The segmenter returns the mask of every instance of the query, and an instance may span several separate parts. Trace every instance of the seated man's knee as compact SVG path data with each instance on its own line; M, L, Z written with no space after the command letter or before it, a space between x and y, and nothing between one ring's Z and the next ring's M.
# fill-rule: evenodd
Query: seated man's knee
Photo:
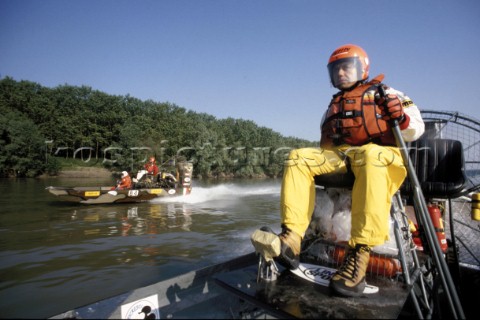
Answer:
M356 147L353 151L353 156L350 156L350 163L352 167L364 168L366 169L372 167L383 167L389 165L390 159L390 155L391 151L384 147L374 144L367 144L367 145Z
M301 165L310 168L309 170L318 170L314 168L317 168L327 166L326 170L330 172L334 170L329 167L335 167L340 166L343 162L334 152L325 150L320 148L299 148L291 151L285 163L286 166L297 166Z

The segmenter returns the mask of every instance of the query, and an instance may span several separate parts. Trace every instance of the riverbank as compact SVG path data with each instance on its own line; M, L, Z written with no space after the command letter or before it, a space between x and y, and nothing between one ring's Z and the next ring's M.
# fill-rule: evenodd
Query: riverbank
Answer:
M94 167L73 167L62 170L55 176L65 178L107 178L112 177L113 173L109 170L104 168ZM51 177L50 175L44 174L39 178Z

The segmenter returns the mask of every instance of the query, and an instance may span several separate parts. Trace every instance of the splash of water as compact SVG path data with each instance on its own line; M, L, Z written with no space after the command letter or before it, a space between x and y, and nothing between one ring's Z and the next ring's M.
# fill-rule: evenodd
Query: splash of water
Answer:
M166 202L185 203L194 204L218 200L233 199L238 199L244 197L258 195L269 195L276 196L280 194L280 186L276 184L261 185L252 187L253 186L246 187L233 184L222 184L211 187L193 187L191 194L177 197L156 199L151 202L155 203Z

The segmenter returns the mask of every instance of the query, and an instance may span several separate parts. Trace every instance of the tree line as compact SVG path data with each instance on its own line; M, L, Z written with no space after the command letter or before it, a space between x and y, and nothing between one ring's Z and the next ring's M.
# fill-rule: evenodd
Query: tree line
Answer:
M154 155L160 164L176 157L194 164L194 176L209 177L223 176L246 177L261 175L274 177L282 173L284 158L291 148L318 146L319 143L291 137L285 137L269 128L257 126L253 121L233 118L218 119L211 115L192 111L167 102L144 101L130 96L110 95L87 86L60 85L52 89L30 81L18 81L6 76L0 82L0 176L34 177L46 173L55 174L62 168L59 159L72 158L101 165L115 171L124 170L137 171L148 156Z

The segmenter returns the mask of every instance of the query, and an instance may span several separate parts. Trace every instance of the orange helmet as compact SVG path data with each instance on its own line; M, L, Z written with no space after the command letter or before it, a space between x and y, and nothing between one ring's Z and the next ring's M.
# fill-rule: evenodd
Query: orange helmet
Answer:
M155 161L155 159L152 155L149 159L149 162L154 163Z
M357 70L357 77L356 81L361 81L367 79L369 74L369 59L367 53L360 47L356 45L350 44L346 44L334 50L329 59L327 67L328 69L331 82L334 87L338 85L334 83L333 76L333 72L335 69L335 67L344 62L353 62Z

